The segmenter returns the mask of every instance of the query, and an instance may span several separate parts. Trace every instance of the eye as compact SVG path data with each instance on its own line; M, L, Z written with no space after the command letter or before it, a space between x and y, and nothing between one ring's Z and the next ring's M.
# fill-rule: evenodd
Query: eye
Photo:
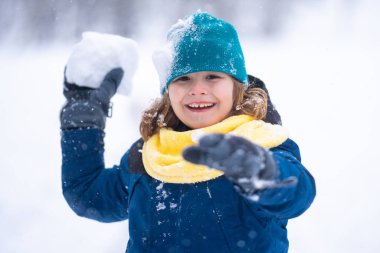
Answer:
M188 81L191 79L187 76L183 76L176 78L173 82L173 83L176 82L181 82Z
M221 78L221 77L215 74L210 74L206 76L206 79L210 80L217 79Z

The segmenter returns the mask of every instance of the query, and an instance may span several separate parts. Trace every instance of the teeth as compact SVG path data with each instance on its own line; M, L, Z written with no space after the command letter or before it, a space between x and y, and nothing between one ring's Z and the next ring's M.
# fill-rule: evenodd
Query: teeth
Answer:
M192 108L202 108L214 106L213 105L212 103L199 104L194 103L187 105Z

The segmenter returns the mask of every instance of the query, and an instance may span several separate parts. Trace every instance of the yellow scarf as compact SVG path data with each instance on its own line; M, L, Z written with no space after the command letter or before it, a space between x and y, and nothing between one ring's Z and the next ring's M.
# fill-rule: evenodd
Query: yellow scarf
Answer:
M239 115L230 117L214 125L199 129L182 132L178 132L168 128L163 128L156 134L150 138L144 144L142 152L143 163L148 174L152 177L161 181L171 183L192 183L206 181L223 175L223 172L215 169L211 169L206 166L193 164L184 160L181 154L186 147L196 144L198 136L208 133L232 134L246 138L259 145L265 148L270 148L275 147L283 143L289 137L287 132L281 125L274 125L258 120L254 120L253 117L246 115Z

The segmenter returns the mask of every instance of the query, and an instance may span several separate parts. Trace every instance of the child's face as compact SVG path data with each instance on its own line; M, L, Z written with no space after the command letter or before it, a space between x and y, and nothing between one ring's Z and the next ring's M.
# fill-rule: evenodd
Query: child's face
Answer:
M184 124L193 129L206 127L217 123L225 119L231 111L233 104L233 89L234 83L232 77L226 74L219 72L198 72L182 76L176 79L170 84L168 88L171 105L176 115Z

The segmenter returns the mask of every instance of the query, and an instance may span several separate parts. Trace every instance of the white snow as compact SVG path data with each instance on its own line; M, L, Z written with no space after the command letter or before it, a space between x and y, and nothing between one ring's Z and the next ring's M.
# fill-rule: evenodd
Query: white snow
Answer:
M371 0L356 1L349 11L335 1L315 1L314 5L292 13L292 22L284 33L272 39L241 38L249 72L259 77L267 84L273 100L280 112L285 126L290 130L291 136L300 146L304 164L316 178L318 195L311 208L301 216L289 221L288 230L290 245L289 253L337 253L374 253L380 250L380 235L379 166L380 120L378 114L380 107L380 78L378 69L380 65L380 35L378 25L380 21L378 16L379 2ZM0 46L0 169L0 252L53 252L57 253L78 252L106 253L111 252L124 252L128 238L128 222L105 224L78 217L68 207L61 193L59 128L58 113L64 102L62 94L63 68L72 49L71 45L60 47L55 45L41 49L21 48L4 45ZM114 96L113 118L107 120L105 160L108 167L118 163L123 153L138 137L140 113L154 97L159 95L159 83L151 58L156 37L148 41L138 41L145 50L141 54L141 61L134 80L135 85L130 96Z
M203 135L204 137L205 133L203 130L197 129L199 130L195 130L191 135L191 138L194 143L198 143L199 141L202 137Z
M157 212L158 211L166 209L165 203L161 202L159 202L156 207Z
M157 193L158 193L163 189L164 183L162 182L156 187Z
M165 116L163 114L159 114L157 120L158 127L159 126L164 127L168 125L165 123Z
M137 44L134 40L117 35L92 32L84 32L82 35L82 40L75 45L67 62L66 74L68 82L78 84L76 85L94 88L98 88L106 74L113 68L120 67L124 69L124 75L117 92L120 94L127 95L131 92L133 77L137 68L138 62L138 48Z
M184 19L179 19L176 23L172 25L168 32L168 40L164 46L154 51L152 55L152 59L160 80L160 90L164 89L166 82L166 80L170 73L170 68L175 57L175 49L174 51L175 46L185 33L190 29L194 29L193 20L193 16L190 16ZM200 10L197 11L200 12Z
M175 203L170 202L169 205L170 203L170 209L175 209L178 205Z
M209 188L207 186L206 190L210 199L212 198L212 196Z
M175 45L179 42L186 32L190 30L191 28L192 30L196 29L196 28L193 23L193 15L191 15L183 19L178 19L176 23L171 26L168 32L168 41ZM202 11L198 10L197 13L199 13Z

